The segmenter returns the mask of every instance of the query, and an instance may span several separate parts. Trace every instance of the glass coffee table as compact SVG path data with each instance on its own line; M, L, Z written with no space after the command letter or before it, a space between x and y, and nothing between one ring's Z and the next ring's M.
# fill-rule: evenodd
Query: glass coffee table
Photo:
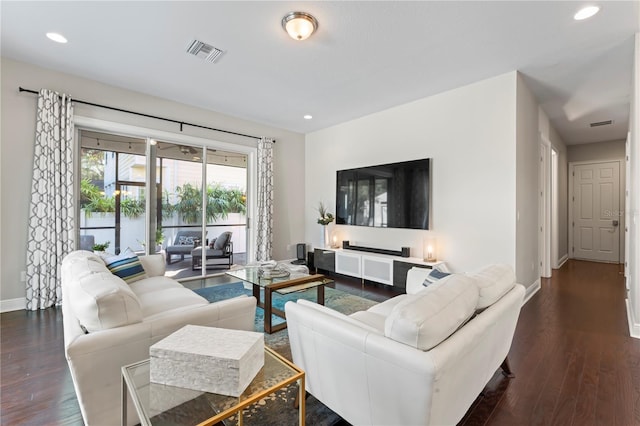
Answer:
M298 405L298 423L303 426L305 422L305 372L269 348L265 346L265 361L264 366L242 394L238 397L227 396L150 382L150 363L149 359L137 363L122 367L122 424L127 425L127 396L130 395L142 426L155 425L193 425L206 426L213 425L227 419L238 425L243 425L243 410L253 404L264 399L268 408L271 400L267 396L297 381L299 390L296 401ZM236 414L237 419L229 419Z
M284 311L273 306L273 292L280 294L286 294L316 288L317 292L317 303L324 306L324 291L325 285L334 281L320 274L311 275L302 273L296 273L292 272L285 276L281 276L264 274L258 266L225 272L227 275L237 278L252 285L253 289L253 295L256 299L259 307L264 308L264 331L269 334L283 329L287 327L286 321L278 324L272 324L272 314L284 319L286 319ZM261 294L261 290L264 290L264 301L262 301Z

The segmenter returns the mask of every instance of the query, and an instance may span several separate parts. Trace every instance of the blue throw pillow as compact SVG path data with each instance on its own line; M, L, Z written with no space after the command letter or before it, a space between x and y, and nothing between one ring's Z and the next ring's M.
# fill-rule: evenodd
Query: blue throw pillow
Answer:
M422 285L426 287L432 284L441 279L450 275L450 273L443 272L439 270L434 268L425 279Z
M129 284L142 279L147 278L145 271L137 255L129 249L118 255L110 257L104 260L107 267L111 273L119 277Z

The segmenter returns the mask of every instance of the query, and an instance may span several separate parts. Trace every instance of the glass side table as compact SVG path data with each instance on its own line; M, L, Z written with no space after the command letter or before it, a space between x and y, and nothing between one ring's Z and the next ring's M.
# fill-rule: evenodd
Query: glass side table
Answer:
M243 422L243 409L294 382L298 383L298 409L299 425L305 425L305 372L269 348L265 346L265 364L244 392L238 397L234 397L155 383L150 382L150 359L122 367L122 424L127 425L127 396L131 395L136 412L142 426L157 424L177 424L207 426L215 424L237 414L237 424L241 426Z

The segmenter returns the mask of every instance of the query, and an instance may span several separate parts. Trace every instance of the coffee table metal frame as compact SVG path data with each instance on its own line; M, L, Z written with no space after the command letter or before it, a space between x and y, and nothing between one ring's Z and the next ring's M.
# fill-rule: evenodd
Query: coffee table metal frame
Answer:
M241 269L242 270L228 271L226 274L250 283L253 288L253 296L256 298L258 306L264 309L264 332L271 334L287 327L286 321L278 324L272 324L272 314L284 319L286 319L285 312L277 308L273 307L273 292L284 294L310 289L315 287L317 291L317 303L324 306L324 291L325 285L334 282L320 274L300 276L296 278L266 278L258 276L257 270L253 270ZM261 289L264 289L264 301L261 300Z
M242 411L247 407L257 402L276 391L285 387L292 383L297 381L298 385L298 394L296 400L296 405L299 411L298 416L299 426L305 426L305 372L295 365L271 349L265 346L265 357L269 357L282 364L293 372L292 376L265 389L250 395L245 399L202 422L198 423L197 426L211 426L237 413L238 415L238 426L243 426L243 418ZM151 426L152 424L139 397L135 382L130 372L138 368L145 367L145 364L150 365L150 359L121 367L122 375L122 395L121 425L126 426L127 422L127 406L128 394L131 394L132 400L142 426Z

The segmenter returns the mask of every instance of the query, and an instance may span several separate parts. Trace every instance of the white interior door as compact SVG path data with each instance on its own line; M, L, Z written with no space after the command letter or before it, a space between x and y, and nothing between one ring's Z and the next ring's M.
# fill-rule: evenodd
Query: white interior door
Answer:
M605 262L619 262L620 250L620 177L619 162L602 162L598 163L583 164L574 166L573 179L573 258Z

